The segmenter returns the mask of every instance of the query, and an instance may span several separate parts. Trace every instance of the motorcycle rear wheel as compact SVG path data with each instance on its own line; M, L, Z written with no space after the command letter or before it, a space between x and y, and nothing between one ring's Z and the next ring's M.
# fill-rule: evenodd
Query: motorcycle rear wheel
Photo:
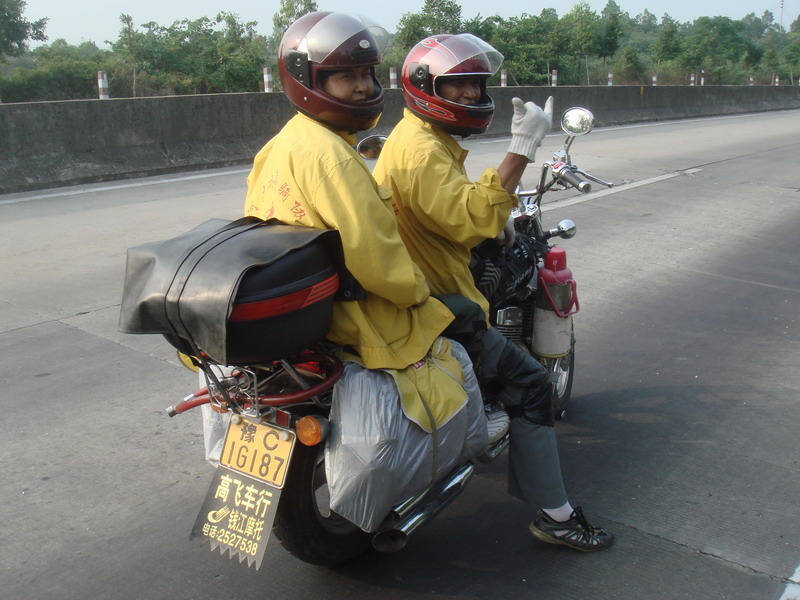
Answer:
M566 414L574 379L575 340L573 335L570 351L566 356L556 358L536 356L549 373L555 375L554 390L552 400L554 415L556 420L563 420Z
M332 566L346 562L365 552L371 545L371 536L352 523L330 510L324 458L324 443L314 447L308 447L298 443L295 449L285 487L282 492L279 509L274 523L274 533L284 548L294 556L306 562L319 565Z

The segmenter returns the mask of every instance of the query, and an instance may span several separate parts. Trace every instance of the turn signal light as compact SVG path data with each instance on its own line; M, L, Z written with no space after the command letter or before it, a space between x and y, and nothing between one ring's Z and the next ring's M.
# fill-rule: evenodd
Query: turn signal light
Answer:
M295 425L295 430L299 441L306 446L314 446L322 442L327 436L329 429L329 421L323 417L310 415L307 415L298 420Z

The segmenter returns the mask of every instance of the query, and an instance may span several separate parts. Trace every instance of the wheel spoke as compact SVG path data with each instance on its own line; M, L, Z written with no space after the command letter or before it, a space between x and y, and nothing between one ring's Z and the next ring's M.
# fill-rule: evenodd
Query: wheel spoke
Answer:
M560 357L553 360L551 371L557 375L556 388L556 393L560 398L565 392L568 384L570 371L570 362L569 357Z

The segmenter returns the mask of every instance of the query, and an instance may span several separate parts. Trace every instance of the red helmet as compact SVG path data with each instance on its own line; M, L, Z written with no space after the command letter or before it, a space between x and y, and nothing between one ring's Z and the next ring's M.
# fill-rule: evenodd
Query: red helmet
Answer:
M388 33L381 27L365 17L338 12L313 12L305 15L294 22L283 36L279 50L279 74L287 97L300 111L314 119L340 129L352 132L366 130L375 126L383 109L384 99L383 89L373 73L375 95L365 102L350 102L336 98L326 93L319 85L320 71L349 69L380 64L380 56L388 40Z
M466 135L485 132L491 122L494 110L494 102L486 92L486 81L498 70L504 56L490 45L472 34L443 34L428 37L414 46L407 56L402 69L402 89L407 106L421 118L457 135ZM439 94L442 78L477 78L481 85L481 97L476 105L467 105L447 100Z

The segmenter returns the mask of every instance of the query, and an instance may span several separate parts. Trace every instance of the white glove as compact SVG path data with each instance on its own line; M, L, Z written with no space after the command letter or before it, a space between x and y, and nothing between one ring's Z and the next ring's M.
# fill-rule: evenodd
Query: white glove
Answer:
M512 118L511 127L512 140L508 150L509 153L525 156L529 162L534 162L536 150L540 145L545 136L551 130L553 114L553 97L549 96L543 110L531 101L524 103L521 99L516 97L512 99L514 114Z
M503 228L495 239L496 243L510 249L513 245L515 240L516 234L514 226L514 218L512 214L508 219Z

